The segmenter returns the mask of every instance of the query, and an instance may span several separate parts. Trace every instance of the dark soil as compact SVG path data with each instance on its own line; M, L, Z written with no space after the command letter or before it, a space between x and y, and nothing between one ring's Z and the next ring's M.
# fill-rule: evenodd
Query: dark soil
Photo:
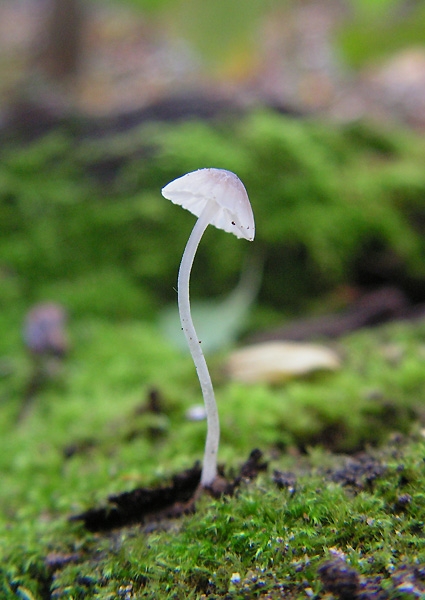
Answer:
M370 453L364 451L351 455L333 455L335 458L335 466L318 470L325 481L331 481L339 484L347 490L347 493L356 494L364 490L371 491L376 480L383 477L387 471L387 467L384 460L370 452ZM297 473L292 471L286 471L274 470L272 479L279 489L285 489L291 493L295 493L297 489ZM304 476L310 469L308 464L299 470Z
M157 487L139 488L117 495L110 496L103 507L93 507L82 513L71 517L71 521L82 521L87 529L93 532L106 531L134 524L156 523L165 520L179 517L196 511L196 500L203 491L215 497L234 494L242 482L255 479L259 473L266 470L268 466L260 450L254 449L237 474L231 479L225 478L222 468L211 488L200 488L201 467L198 462L191 468L173 476L170 484ZM347 492L355 494L365 489L371 490L375 481L386 473L386 465L382 460L365 451L352 456L339 457L337 467L322 470L323 478L338 483L347 488ZM297 474L290 471L286 472L274 470L272 478L277 487L295 493L297 486Z
M222 471L211 489L200 489L201 468L199 464L174 476L169 485L152 488L142 488L109 497L104 507L92 508L81 514L71 517L72 521L82 521L87 529L93 532L108 531L134 524L143 524L146 531L159 527L166 527L170 519L177 518L196 511L196 501L202 491L216 497L234 494L241 483L255 479L259 473L267 469L268 465L260 450L253 450L248 459L233 478L225 478ZM346 562L344 555L335 550L334 555L319 566L317 576L322 585L322 592L317 598L329 597L335 600L389 600L394 590L413 598L425 598L425 565L410 565L400 564L391 575L391 586L382 575L365 576ZM366 489L371 491L379 480L386 475L388 468L386 462L387 454L370 451L348 456L336 456L334 465L319 470L325 480L335 482L344 487L348 494L356 494ZM277 487L295 494L297 490L298 473L306 474L312 467L300 456L302 465L294 471L273 471L272 479ZM79 562L79 555L52 555L46 558L46 566L59 569L69 562ZM412 498L407 494L401 494L392 510L402 511ZM275 582L285 596L292 599L292 588L281 582ZM397 448L403 444L403 438L393 440L391 452L392 459L397 456ZM400 463L401 476L403 469Z
M375 480L383 476L386 471L386 466L378 459L365 452L361 452L354 456L346 458L342 467L328 472L328 477L333 481L351 489L356 492L366 489L371 489Z
M334 559L326 562L318 569L318 574L326 592L330 592L335 598L342 600L386 600L390 597L380 584L381 582L379 577L367 578L362 578L356 570L350 566L339 556Z
M389 592L382 587L382 580L381 576L371 577L363 577L352 567L348 565L342 557L337 556L333 559L325 562L317 570L325 592L331 593L334 598L340 600L386 600L390 597ZM391 576L392 583L400 595L395 597L423 598L425 591L425 569L424 565L413 566L409 565L400 565Z
M241 467L239 473L231 480L225 479L222 471L210 488L200 489L201 466L198 462L191 468L173 476L171 484L153 488L141 488L108 497L105 507L89 509L81 514L70 517L72 521L82 521L87 529L92 532L105 531L137 523L144 524L182 516L195 511L195 502L202 490L216 497L233 494L242 481L250 480L256 478L259 473L267 469L267 465L260 450L253 450L248 459Z
M308 341L317 338L335 339L354 331L364 328L369 328L398 320L414 320L423 318L425 314L425 304L412 301L403 289L391 286L376 287L370 291L365 291L343 311L317 317L295 320L283 326L251 336L250 341L257 343L275 340ZM422 295L419 302L423 302Z

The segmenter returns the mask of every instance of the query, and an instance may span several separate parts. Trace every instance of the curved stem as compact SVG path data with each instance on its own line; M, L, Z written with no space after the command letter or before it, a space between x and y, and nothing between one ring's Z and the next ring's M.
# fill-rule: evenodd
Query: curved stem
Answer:
M178 279L178 301L181 324L195 365L203 396L207 415L207 433L201 479L201 485L208 486L214 481L217 471L217 456L220 434L218 413L212 384L206 361L191 317L189 293L189 280L195 254L203 234L210 221L210 217L215 208L207 205L195 224L184 251L179 270Z

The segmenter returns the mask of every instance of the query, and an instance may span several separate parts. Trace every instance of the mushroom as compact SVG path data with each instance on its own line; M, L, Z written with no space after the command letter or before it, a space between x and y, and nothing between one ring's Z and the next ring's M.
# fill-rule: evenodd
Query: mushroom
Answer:
M197 372L205 404L207 419L207 433L201 479L201 487L211 487L217 475L217 456L220 432L218 414L213 387L205 358L191 316L189 294L189 280L195 254L203 234L209 224L242 238L252 241L255 235L255 224L252 210L246 190L240 179L233 173L224 169L208 168L191 172L171 182L162 189L162 195L166 198L188 210L198 217L183 253L178 275L178 304L181 323Z

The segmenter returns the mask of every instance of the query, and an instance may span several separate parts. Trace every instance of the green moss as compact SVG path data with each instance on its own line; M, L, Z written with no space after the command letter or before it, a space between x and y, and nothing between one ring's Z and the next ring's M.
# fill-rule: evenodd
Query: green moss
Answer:
M341 127L259 111L229 122L204 123L195 120L172 124L151 124L100 139L74 139L68 134L52 134L25 147L4 144L0 169L0 252L6 286L1 294L22 294L28 302L50 292L56 298L62 294L72 307L110 316L153 318L159 305L175 300L173 290L179 260L194 220L190 215L165 201L159 193L164 184L185 172L210 165L234 170L246 184L256 214L257 228L256 252L265 254L264 277L260 298L263 310L303 310L312 296L326 293L338 284L354 282L357 267L368 259L396 266L396 270L381 275L423 286L423 209L425 144L420 137L401 131L389 131L364 123ZM199 297L224 294L235 285L248 247L234 238L213 230L207 232L194 267L193 294ZM122 296L114 303L109 286Z
M395 432L413 432L422 418L425 386L423 364L424 326L400 324L352 335L338 343L344 365L339 372L291 382L282 387L248 386L223 381L216 387L222 424L221 459L229 472L237 468L255 445L262 448L271 461L270 470L255 482L244 485L235 497L219 500L202 497L196 514L168 524L166 528L142 532L138 526L96 536L67 521L68 516L104 502L107 495L166 480L172 473L191 466L203 453L205 424L186 421L185 410L201 398L191 359L170 348L151 324L132 322L113 324L94 318L75 321L72 325L73 350L58 381L50 383L35 399L24 421L16 423L22 389L18 386L30 369L16 336L3 348L16 372L0 380L3 406L0 422L1 435L0 540L2 594L5 598L45 596L106 599L127 592L137 598L200 598L203 593L219 598L277 597L284 592L300 598L306 585L316 593L321 589L316 568L335 551L344 553L347 561L366 577L380 576L392 590L391 572L402 563L413 565L425 561L421 533L425 519L423 455L425 444L416 434L405 445L390 436ZM351 451L375 444L376 462L384 468L362 486L346 487L331 475L343 467L342 458L327 450ZM159 391L164 412L157 415L140 411L152 387ZM296 490L280 489L272 480L273 468L294 473ZM220 360L214 360L213 376L219 380ZM398 498L407 494L410 499L405 505Z
M402 51L406 48L420 46L422 41L422 33L425 20L425 10L421 3L413 5L406 11L402 2L398 0L387 0L375 2L352 2L353 15L338 29L337 42L345 59L352 67L362 67L370 62L383 60L389 55Z
M0 166L0 402L0 596L7 598L201 598L203 593L213 598L300 597L321 591L316 568L337 551L366 578L379 576L394 597L398 597L393 572L401 564L423 564L424 482L422 437L425 373L423 368L424 324L402 324L356 333L334 344L342 359L342 369L275 387L244 385L224 380L220 354L211 361L222 425L220 456L228 474L234 472L254 447L260 447L271 461L269 472L242 488L235 497L218 501L202 497L196 514L143 532L138 526L102 535L89 534L67 517L104 502L108 495L162 482L202 457L206 423L187 421L186 410L202 399L191 359L169 345L153 322L162 303L175 300L174 284L181 253L194 220L161 198L159 191L163 184L186 171L210 164L236 171L246 184L256 212L258 243L266 255L259 315L304 308L315 291L325 292L355 277L350 270L372 248L396 258L404 277L411 282L423 282L424 140L402 132L387 132L361 123L343 129L259 111L228 124L190 122L173 125L154 125L104 140L79 140L56 134L24 147L3 145ZM71 350L55 380L47 381L33 400L24 419L17 421L33 367L21 340L21 324L28 304L40 299L56 299L70 309ZM247 246L212 229L204 239L193 276L193 298L229 291L237 279ZM344 458L332 453L355 452L372 446L385 469L361 486L345 486L333 476ZM272 479L273 469L293 472L296 478L295 491L280 489ZM143 410L153 389L159 395L163 410L158 415ZM400 446L394 433L406 435L406 445Z

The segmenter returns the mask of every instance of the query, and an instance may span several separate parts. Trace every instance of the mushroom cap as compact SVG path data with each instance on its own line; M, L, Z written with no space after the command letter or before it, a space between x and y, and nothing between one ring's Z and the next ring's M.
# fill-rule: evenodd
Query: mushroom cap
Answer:
M199 217L209 203L215 204L216 209L210 221L212 225L227 232L233 233L237 237L253 241L255 234L255 227L254 218L250 202L245 187L239 178L232 172L226 170L214 168L204 168L187 174L170 182L162 190L162 195L166 198L188 210Z

